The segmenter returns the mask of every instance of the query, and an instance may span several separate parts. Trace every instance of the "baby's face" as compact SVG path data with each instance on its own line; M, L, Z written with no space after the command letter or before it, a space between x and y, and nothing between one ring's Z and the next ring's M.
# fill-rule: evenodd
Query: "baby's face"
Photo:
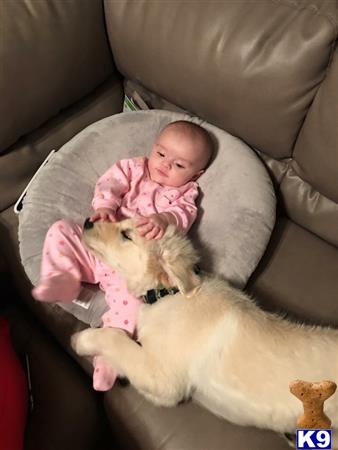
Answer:
M148 169L152 180L163 185L177 187L181 186L192 180L196 180L201 174L206 163L205 150L201 142L197 139L193 139L181 132L169 128L164 130L158 137L149 156L148 163Z

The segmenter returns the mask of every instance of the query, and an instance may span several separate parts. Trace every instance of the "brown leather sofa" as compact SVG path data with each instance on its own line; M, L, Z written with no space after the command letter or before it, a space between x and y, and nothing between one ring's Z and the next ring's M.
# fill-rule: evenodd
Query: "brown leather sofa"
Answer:
M94 0L2 0L0 7L0 99L0 271L10 272L16 291L6 301L14 305L10 316L16 341L21 349L34 356L32 382L37 404L28 425L26 448L38 450L122 448L128 450L176 449L281 450L288 448L287 442L273 432L231 425L191 403L168 409L155 407L139 396L132 387L115 386L110 392L99 394L91 390L91 367L87 362L76 358L68 345L71 334L86 326L60 308L34 302L30 296L30 285L20 264L17 237L18 218L13 212L13 205L34 172L51 149L57 149L87 125L123 109L123 80L138 82L158 104L171 104L189 111L241 138L257 151L271 173L278 197L278 219L267 250L247 287L264 309L286 313L291 319L338 326L338 180L337 107L338 103L337 2L333 0L226 0L215 2L200 1Z

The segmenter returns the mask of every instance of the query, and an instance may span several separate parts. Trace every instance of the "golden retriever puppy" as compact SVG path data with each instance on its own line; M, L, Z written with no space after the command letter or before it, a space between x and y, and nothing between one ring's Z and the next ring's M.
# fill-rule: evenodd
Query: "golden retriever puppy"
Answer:
M141 306L137 326L137 339L141 345L129 338L125 332L112 328L88 329L73 336L71 345L79 355L101 355L123 376L127 377L140 393L157 405L172 406L189 397L203 405L215 414L240 425L250 425L282 432L293 432L296 427L296 420L302 412L302 404L289 391L289 383L293 380L300 379L312 381L331 380L338 382L338 330L295 324L262 310L246 295L215 276L195 273L194 269L198 256L189 239L170 226L161 240L148 241L140 237L131 220L125 220L117 223L95 222L92 227L84 230L84 242L91 251L124 276L130 291L138 296L144 295L148 290L161 287L177 287L180 292L162 298L152 305L146 304ZM338 401L334 396L327 400L325 411L332 421L333 427L338 428Z

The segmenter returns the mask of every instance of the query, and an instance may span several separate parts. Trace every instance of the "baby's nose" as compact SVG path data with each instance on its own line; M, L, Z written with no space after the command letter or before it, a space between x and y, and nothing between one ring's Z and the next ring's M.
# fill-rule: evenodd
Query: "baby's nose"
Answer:
M166 160L162 162L164 163L163 164L165 168L169 169L171 166L171 165L170 161Z

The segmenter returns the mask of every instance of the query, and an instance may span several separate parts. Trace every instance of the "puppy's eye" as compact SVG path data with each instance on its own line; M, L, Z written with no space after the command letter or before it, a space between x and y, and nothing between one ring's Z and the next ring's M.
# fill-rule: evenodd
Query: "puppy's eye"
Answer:
M131 237L130 236L127 231L128 230L121 230L121 234L123 238L123 239L132 241Z

